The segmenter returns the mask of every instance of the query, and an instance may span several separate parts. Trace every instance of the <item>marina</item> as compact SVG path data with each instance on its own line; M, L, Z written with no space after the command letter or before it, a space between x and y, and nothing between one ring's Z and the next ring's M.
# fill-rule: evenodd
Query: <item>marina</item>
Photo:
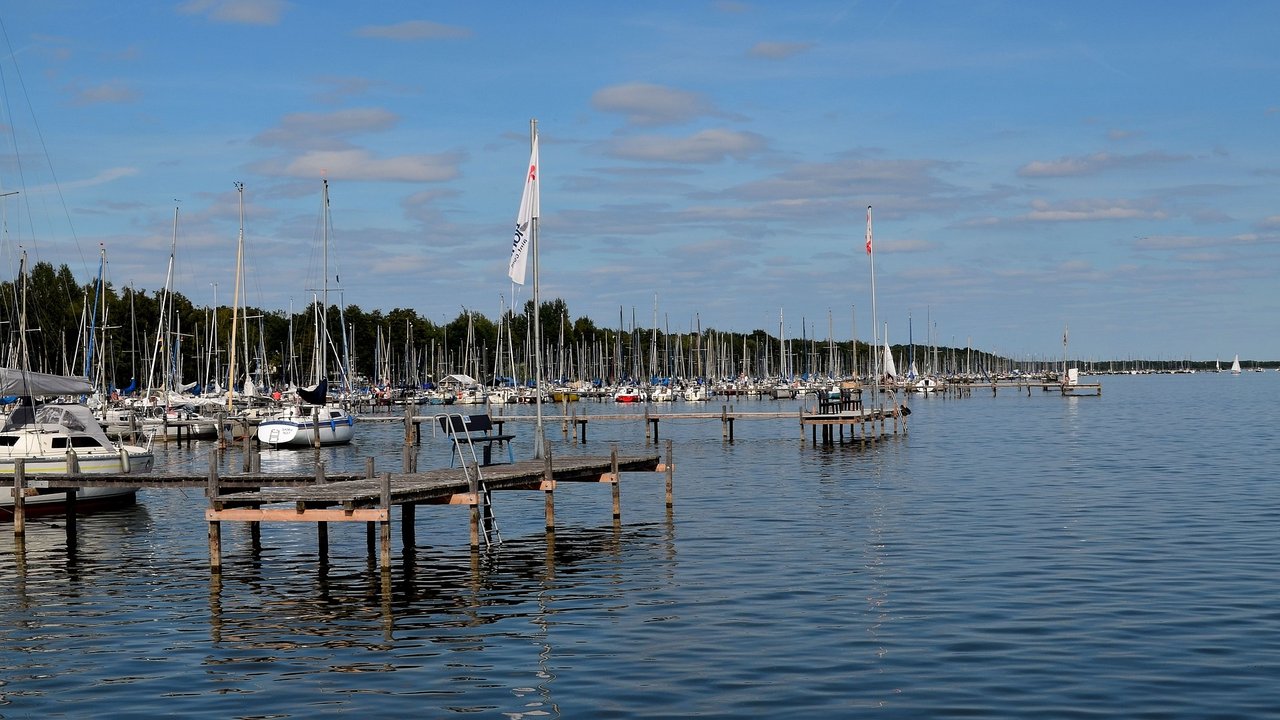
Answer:
M797 434L798 414L740 422L733 444L719 437L719 419L662 419L662 452L671 440L678 477L668 509L664 473L622 472L622 517L612 517L612 486L590 477L555 492L555 531L548 533L542 490L492 491L503 542L473 551L469 505L416 504L410 544L393 524L390 572L383 571L379 521L328 522L328 554L320 553L317 522L221 521L222 569L210 572L206 489L211 455L217 458L221 498L238 497L244 445L217 451L212 440L158 447L156 474L188 476L188 487L140 488L137 505L81 517L71 545L62 518L29 520L23 540L0 531L0 649L9 668L0 714L91 714L105 692L127 690L138 716L276 714L452 712L650 717L659 714L833 716L857 706L901 716L1106 714L1261 717L1280 700L1274 682L1280 630L1269 608L1280 554L1273 523L1280 507L1265 455L1240 449L1267 445L1277 410L1265 400L1280 374L1115 377L1102 398L1025 391L911 398L910 431L873 443L815 444ZM400 423L369 423L357 445L321 448L326 484L360 483L360 509L377 510L383 470L398 478L405 437ZM594 457L593 474L607 461L599 448L642 445L644 420L599 422L586 445L565 440L547 417L552 458ZM313 450L261 450L255 471L298 484L278 490L284 512L314 481ZM425 433L413 450L423 467L447 466L452 448L444 434ZM506 424L519 465L531 457L531 409ZM1187 407L1217 400L1239 410L1210 429ZM742 412L780 410L771 399L734 404ZM1189 444L1179 438L1206 431L1205 443ZM497 463L483 477L500 483Z

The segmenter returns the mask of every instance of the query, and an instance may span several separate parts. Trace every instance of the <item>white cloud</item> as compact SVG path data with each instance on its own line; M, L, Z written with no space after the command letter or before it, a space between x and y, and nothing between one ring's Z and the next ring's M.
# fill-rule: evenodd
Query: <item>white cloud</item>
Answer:
M472 36L472 31L468 28L421 20L413 20L390 25L371 25L358 28L354 33L357 37L391 39L389 40L406 41L467 38Z
M284 116L277 127L266 130L252 140L256 144L267 146L303 147L321 144L332 144L335 139L365 133L385 130L397 125L400 116L381 108L351 108L328 113L295 113Z
M1162 219L1167 216L1163 211L1136 207L1124 201L1099 200L1076 201L1055 207L1042 200L1032 201L1032 210L1019 218L1025 220L1043 222L1065 222L1134 219Z
M120 81L112 80L88 88L73 88L73 102L78 105L88 105L132 102L138 98L137 91Z
M328 177L343 180L409 182L439 182L457 178L463 155L454 153L431 155L408 155L380 158L365 150L348 149L333 151L311 151L292 159L267 161L256 166L255 170L268 175L304 178Z
M1161 163L1177 162L1186 159L1181 156L1172 156L1161 153L1151 152L1134 155L1116 155L1104 152L1100 152L1085 156L1064 157L1054 161L1032 161L1017 170L1017 174L1022 177L1059 177L1091 175L1107 170L1134 167L1143 167Z
M131 167L116 167L103 170L91 177L53 185L52 184L29 188L25 192L30 195L34 195L52 191L61 192L69 190L97 186L107 184L121 178L136 176L139 172L137 168Z
M641 83L632 83L608 87L597 91L592 98L592 105L601 112L624 114L629 124L640 126L650 126L683 123L711 113L713 109L707 101L698 94L653 84Z
M770 59L784 59L808 51L813 47L813 43L791 43L762 41L757 43L748 52L749 56Z
M708 129L687 137L677 138L658 136L639 136L621 139L610 144L606 153L616 158L658 162L691 163L718 163L730 157L743 160L764 149L767 143L763 137L754 133L733 131L725 129Z
M181 13L196 15L204 15L216 22L232 24L261 25L277 25L290 5L282 0L191 0L177 7Z

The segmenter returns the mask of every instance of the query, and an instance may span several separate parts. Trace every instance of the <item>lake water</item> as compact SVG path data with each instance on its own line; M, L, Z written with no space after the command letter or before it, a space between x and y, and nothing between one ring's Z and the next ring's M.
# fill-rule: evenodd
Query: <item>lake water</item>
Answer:
M328 715L380 717L993 717L1280 718L1280 484L1273 463L1280 454L1280 372L1102 378L1103 396L1068 398L1042 391L912 399L909 434L871 446L812 447L793 420L739 421L732 446L722 442L719 421L663 421L660 435L674 439L675 508L664 508L662 474L631 474L622 479L622 521L615 527L607 485L560 486L554 538L544 535L541 493L498 493L494 502L505 545L474 556L469 551L465 507L419 507L416 548L403 552L396 532L389 594L368 555L363 524L331 524L328 565L318 562L312 526L264 525L256 551L246 525L224 523L222 577L210 575L200 491L144 491L135 507L81 518L77 548L69 553L59 519L30 523L23 553L16 553L10 525L0 525L0 718L59 717L307 718ZM332 467L363 468L364 456L376 456L379 471L400 468L400 427L365 425L358 445L325 452ZM644 423L592 422L589 452L642 449ZM162 451L158 464L207 466L208 444ZM419 466L448 464L442 439L427 438ZM307 454L266 451L263 469L283 469ZM739 410L795 408L798 402L736 402ZM548 430L556 452L573 452L554 423ZM582 404L588 413L613 412L611 405Z

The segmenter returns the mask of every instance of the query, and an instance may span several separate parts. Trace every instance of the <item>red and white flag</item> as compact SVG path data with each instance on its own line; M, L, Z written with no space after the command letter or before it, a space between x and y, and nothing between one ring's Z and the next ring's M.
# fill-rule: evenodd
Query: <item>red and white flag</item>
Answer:
M869 204L867 208L867 216L865 242L866 254L872 254L872 208Z
M532 221L540 215L538 172L538 137L534 135L530 161L517 217L509 268L509 276L513 282L524 285Z

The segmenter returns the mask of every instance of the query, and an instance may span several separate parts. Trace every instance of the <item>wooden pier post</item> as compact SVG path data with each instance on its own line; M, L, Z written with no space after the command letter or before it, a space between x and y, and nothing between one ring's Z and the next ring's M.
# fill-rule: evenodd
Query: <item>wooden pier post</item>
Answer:
M469 542L470 548L473 553L479 551L480 541L480 526L481 514L479 493L475 492L471 492L469 506Z
M544 458L543 479L541 485L544 492L544 501L545 531L554 533L555 527L554 496L555 484L550 451L546 448Z
M385 514L385 519L379 521L380 531L380 568L385 574L391 571L391 473L385 473L382 478L380 505Z
M69 552L73 549L76 541L78 516L77 503L77 489L73 487L66 490L65 495L65 527ZM80 475L80 468L77 455L73 449L68 449L67 454L68 474L74 477Z
M16 458L14 462L14 476L13 497L14 501L13 512L14 534L17 539L24 537L25 531L25 458Z
M669 509L673 507L673 462L672 439L666 440L666 459L665 470L666 480L665 495L666 507Z
M618 453L616 443L611 450L611 486L613 518L616 521L620 520L620 475L618 467Z
M222 565L221 556L221 541L220 522L216 520L209 520L208 525L208 539L211 570L215 573L219 573ZM210 510L220 510L218 498L220 492L219 487L217 460L217 453L210 453L210 459L207 492Z
M405 403L404 426L405 439L403 443L407 446L413 445L417 442L416 435L417 426L413 423L413 415L412 406L407 402Z
M243 439L244 452L242 462L242 472L249 473L252 468L251 454L253 435L247 432L246 432Z

